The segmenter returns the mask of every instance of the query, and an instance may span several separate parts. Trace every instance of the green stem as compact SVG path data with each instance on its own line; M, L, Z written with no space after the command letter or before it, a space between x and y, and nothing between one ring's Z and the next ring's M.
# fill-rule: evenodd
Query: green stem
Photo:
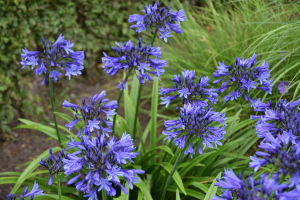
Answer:
M185 150L193 140L193 137L192 137L187 140L186 139L185 145L184 148L181 149L174 164L173 168L167 179L165 180L163 185L162 186L164 185L164 189L162 191L163 193L160 199L163 200L165 199L166 192L172 178L173 174L174 174L176 169L180 163L181 158L183 154L183 153ZM185 138L187 139L189 137Z
M56 175L57 181L57 187L59 199L60 200L62 199L61 194L60 180L60 178L59 174Z
M107 194L105 189L103 187L102 189L102 200L107 200Z
M229 101L225 101L227 102L224 102L218 110L219 113L224 107L227 103Z
M164 200L165 198L166 192L172 178L173 174L174 174L177 167L180 163L180 160L183 154L185 148L182 148L180 151L180 152L174 164L173 168L166 181L166 183L162 191L163 192L161 198L161 200Z
M55 125L56 132L58 139L59 142L61 147L63 148L62 141L61 142L60 132L59 134L56 118L56 116L54 112L55 112L54 102L53 87L53 78L50 77L49 79L49 83L50 97L51 104L52 108L52 112ZM53 69L51 65L50 71L54 70Z
M133 143L135 143L136 129L138 114L140 99L142 91L142 89L143 85L141 84L140 83L139 90L137 100L135 110L134 126L132 127L134 128L133 131L133 136L132 140L133 138ZM140 139L142 139L141 137Z
M140 99L142 90L142 86L144 86L140 84L139 91L137 99L137 101L135 109L135 116L134 120L133 133L133 142L135 142L136 131L137 119L139 107ZM157 30L155 30L155 32L153 34L151 42L151 46L153 46L154 40L155 42L156 34Z
M123 90L121 90L119 94L118 100L117 102L117 106L118 106L115 110L116 114L118 111L118 110L120 102L123 92ZM113 121L112 136L114 135L115 127L116 119L117 115L118 114L114 115ZM128 79L128 78L132 70L132 69L131 67L126 75L126 78L124 79Z

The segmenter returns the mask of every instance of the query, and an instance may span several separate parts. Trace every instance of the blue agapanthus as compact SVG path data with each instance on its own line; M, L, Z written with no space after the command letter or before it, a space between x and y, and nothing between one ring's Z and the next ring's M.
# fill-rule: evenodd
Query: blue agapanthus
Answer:
M219 62L218 70L213 73L213 77L220 77L220 79L214 81L213 83L217 83L223 81L220 88L218 90L219 93L224 92L228 88L232 86L236 89L228 95L223 98L226 102L230 100L238 99L242 95L244 95L246 101L250 101L251 103L251 98L247 94L252 89L257 89L262 90L270 94L271 94L273 85L271 80L269 79L270 75L269 70L269 66L265 60L261 66L253 66L257 63L256 58L255 52L250 59L244 60L244 58L240 59L239 57L236 57L236 62L233 68L231 65L226 66L223 61L223 63Z
M72 48L74 44L69 41L64 39L64 36L61 34L55 43L51 44L50 39L49 41L48 47L43 37L42 40L44 47L44 51L28 51L26 48L22 50L23 52L21 55L22 59L21 64L23 66L22 69L27 66L31 66L32 71L36 66L38 66L35 70L35 74L38 75L44 74L44 78L41 85L44 85L47 76L52 77L56 83L58 79L58 77L62 74L58 71L65 70L65 76L71 77L71 75L76 76L81 73L84 68L83 66L84 52L82 51L73 52ZM51 71L50 66L53 66Z
M247 182L246 179L242 179L242 175L240 172L239 176L236 176L232 169L228 169L223 173L223 177L221 179L217 179L218 182L214 185L223 188L221 196L213 196L212 200L253 200L274 200L272 199L281 200L289 200L293 199L294 200L299 199L300 195L300 192L296 193L294 188L289 191L289 184L285 183L279 183L279 179L268 178L268 174L262 174L259 181L255 181L250 173L249 177ZM291 198L285 198L289 196Z
M179 27L180 23L186 20L185 14L183 10L182 10L175 12L172 11L170 5L167 10L165 7L158 8L159 2L159 1L152 6L150 3L149 6L145 6L145 10L141 11L145 13L144 15L136 14L130 15L129 18L129 22L133 23L137 23L135 24L130 26L130 28L137 28L136 32L146 31L146 28L150 28L152 34L157 34L153 32L154 30L158 29L158 30L160 34L159 40L163 38L165 42L167 42L167 38L173 36L169 34L173 31L177 33L181 33L183 32Z
M63 168L63 164L62 159L64 159L67 154L64 153L64 149L63 148L61 152L59 152L57 156L52 153L52 149L50 146L49 151L49 157L44 161L43 157L40 162L41 165L45 167L49 170L50 176L48 183L48 185L52 185L53 179L53 175L57 174L64 171Z
M287 135L279 135L275 138L271 133L266 133L265 137L258 147L262 150L257 151L255 156L250 156L251 161L249 164L250 167L254 168L254 171L257 171L260 167L265 165L270 164L274 165L278 170L274 175L275 178L281 174L293 176L295 173L299 178L300 172L300 142L294 137ZM300 189L300 182L297 184Z
M271 102L269 102L264 108L263 104L259 100L254 103L257 105L262 105L262 109L255 111L260 111L264 112L264 115L252 116L251 115L251 119L259 119L255 127L259 137L264 138L267 133L271 133L273 135L282 134L294 136L300 139L300 100L292 101L288 103L284 100L281 99L279 103L278 102L273 110L271 107Z
M167 88L167 89L161 87L158 93L165 96L160 98L164 101L160 104L166 104L166 108L173 100L180 97L182 104L190 103L193 104L197 104L202 107L206 107L208 105L206 101L204 100L207 100L214 104L218 101L217 95L217 90L212 87L208 89L209 83L208 85L209 78L207 77L201 77L200 75L199 81L194 81L195 75L195 71L191 71L183 69L185 70L182 73L182 77L179 75L174 75L174 79L171 79L175 84L172 89ZM165 94L170 94L170 93L174 93L176 94L172 96L168 96Z
M163 67L165 67L167 63L165 60L160 60L161 54L160 48L158 47L147 46L147 44L143 45L140 37L138 45L132 44L130 40L128 42L124 42L124 46L116 42L117 47L111 47L118 53L118 57L110 57L105 53L102 59L104 71L108 71L106 73L112 76L116 74L119 69L124 71L129 70L133 70L133 73L135 73L141 84L144 84L145 80L149 80L154 81L149 74L152 74L158 78L164 73ZM122 83L118 86L121 90L126 89L125 84L127 80L127 76Z
M106 94L104 90L100 93L90 97L89 102L86 102L84 95L82 101L82 106L70 103L66 99L62 105L64 108L70 107L75 113L75 119L65 126L71 130L80 120L83 121L85 126L83 132L86 135L90 136L93 131L101 130L103 134L108 136L108 132L111 132L112 120L112 116L116 114L115 110L118 106L116 100L110 102L108 98L104 98ZM77 136L80 137L83 127L81 127L79 131ZM104 122L107 127L103 127L102 122Z
M63 161L65 174L68 176L75 173L80 173L76 176L69 180L68 184L72 184L79 180L81 180L75 184L77 190L86 193L85 196L88 196L90 200L97 199L97 191L105 190L109 196L115 196L116 192L115 186L119 186L123 190L125 194L129 194L127 190L123 185L120 179L123 176L127 181L128 186L132 189L133 187L133 183L138 183L139 178L135 174L143 174L144 170L128 169L123 168L128 162L133 163L132 159L136 157L138 153L133 152L135 148L132 142L132 140L129 134L124 133L121 139L118 141L113 137L107 141L103 135L98 135L98 137L93 137L81 136L81 142L74 142L70 137L70 142L66 144L71 148L76 148L77 151L67 156ZM87 174L82 174L81 169L86 169L88 170ZM82 175L86 178L81 179Z
M38 189L38 185L35 181L34 184L34 185L31 191L28 191L28 187L25 188L23 193L24 194L20 195L21 200L24 200L24 198L29 197L33 200L34 198L34 196L40 195L44 195L42 190ZM14 200L18 199L16 197L16 193L12 195L11 192L10 194L6 196L6 200Z
M201 155L202 153L202 149L200 146L200 141L203 140L203 149L205 149L206 145L212 149L214 143L216 147L223 144L218 140L224 139L224 134L227 133L223 130L226 126L225 121L225 113L214 112L210 106L206 109L200 106L192 104L185 105L180 110L180 117L175 120L165 120L165 124L166 130L162 133L167 136L169 136L165 139L171 140L171 138L174 138L174 143L180 148L184 148L187 140L192 136L192 141L188 149L185 154L191 153L190 154L192 158L195 153L193 146L194 139L198 145L198 150ZM222 124L222 127L211 126L213 122L218 122Z

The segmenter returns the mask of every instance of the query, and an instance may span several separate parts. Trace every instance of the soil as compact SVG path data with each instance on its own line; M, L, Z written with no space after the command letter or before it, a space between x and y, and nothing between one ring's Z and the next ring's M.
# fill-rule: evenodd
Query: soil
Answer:
M20 116L16 115L14 121L11 125L12 132L9 135L11 139L7 141L0 140L0 172L10 171L21 172L26 168L18 166L35 158L48 149L59 145L56 140L45 140L49 137L39 131L28 129L12 129L21 124L17 119ZM63 87L69 88L66 93L71 98L70 102L80 105L82 96L84 94L86 98L97 93L99 93L103 90L106 90L106 97L112 100L117 100L119 89L116 88L122 78L122 74L121 73L111 77L108 75L99 75L105 78L99 80L93 75L91 79L86 76L78 77L73 77L76 79L76 83L68 85L68 81L64 78L56 87L61 87L57 90L62 90ZM53 121L50 104L46 103L50 101L48 93L47 86L40 86L41 81L39 77L31 77L32 85L32 95L40 94L41 102L34 106L44 107L45 111L41 119L28 118L30 120L38 122L48 119L51 123ZM0 184L0 198L5 199L7 194L9 194L14 185L15 184L6 184L4 185ZM143 131L151 118L148 115L139 113L139 120ZM142 103L144 109L150 110L151 105L150 102ZM142 97L147 92L144 88L151 87L152 83L147 83L145 87L144 85ZM124 116L124 108L121 105L118 112L121 116ZM65 121L58 119L58 124L65 125ZM63 94L57 101L62 103L64 99ZM63 111L63 109L59 109L59 111ZM25 184L22 188L26 188ZM95 72L100 73L97 70ZM71 114L67 111L66 113Z

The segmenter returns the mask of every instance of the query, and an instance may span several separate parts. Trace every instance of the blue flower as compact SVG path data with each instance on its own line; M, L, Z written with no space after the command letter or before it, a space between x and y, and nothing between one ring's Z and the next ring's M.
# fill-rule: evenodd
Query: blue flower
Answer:
M284 81L281 81L278 86L278 91L279 89L280 94L287 93L288 91L289 83Z
M247 93L249 93L251 89L259 89L271 94L273 83L272 85L272 80L269 80L270 75L269 71L269 67L266 61L260 66L255 67L254 65L257 63L256 58L255 52L252 57L248 60L244 60L244 58L240 59L239 57L236 57L236 62L233 68L231 65L226 66L223 60L223 64L219 62L218 70L213 73L213 77L221 77L213 82L214 84L223 81L220 88L218 90L219 93L224 92L228 88L232 86L236 89L228 95L223 98L227 103L227 101L237 99L243 94L246 101L252 102L252 99L248 97Z
M85 127L83 131L84 134L90 136L94 129L98 130L101 129L102 133L108 136L107 133L111 131L112 122L108 121L107 120L113 120L111 116L116 114L115 110L118 106L117 105L117 101L109 101L109 99L105 98L105 90L100 93L90 97L89 103L85 101L84 95L82 101L82 106L75 105L65 100L62 105L63 107L67 108L71 108L75 113L75 119L66 125L70 131L80 120L84 121ZM107 128L105 128L99 124L103 122L106 124ZM79 138L81 134L82 127L81 127L78 133ZM101 113L104 113L104 117L102 117ZM105 121L105 115L107 119Z
M250 118L254 119L261 118L257 122L255 127L258 134L258 137L263 138L265 137L267 133L271 133L272 135L285 134L290 134L300 138L300 111L299 113L300 100L292 101L286 104L286 100L281 100L276 105L274 109L271 108L271 101L266 105L259 103L263 108L255 111L260 111L264 112L264 115L256 116Z
M226 189L221 191L224 192L219 196L221 197L215 196L211 200L229 200L238 199L242 200L246 199L261 200L274 199L279 200L279 195L287 193L283 191L288 188L288 184L283 183L282 185L278 183L279 179L268 178L268 174L262 174L259 181L255 181L252 176L252 172L248 178L248 182L246 179L242 179L242 175L240 172L239 176L236 176L232 169L226 170L225 168L225 173L223 173L223 177L221 179L217 179L218 182L214 185Z
M181 10L177 12L173 12L169 6L167 10L165 7L158 8L159 2L159 1L152 6L150 3L149 6L145 6L145 10L141 11L145 13L145 15L134 14L129 16L129 22L133 23L137 23L135 24L130 26L130 28L137 28L136 32L146 31L146 28L149 27L151 31L152 35L157 33L152 32L157 29L161 35L159 39L163 38L166 43L167 41L167 37L171 37L170 32L171 30L177 33L181 33L183 32L179 27L180 23L186 20L185 14L183 10Z
M24 194L20 195L21 200L24 200L25 197L31 197L31 200L35 199L34 198L34 196L40 195L44 195L42 190L38 189L38 185L35 181L34 184L34 185L31 191L29 193L28 191L28 187L25 188L23 193ZM15 200L16 198L16 192L13 196L10 192L10 194L6 196L6 200Z
M58 156L53 155L51 147L50 146L49 153L50 153L46 160L44 161L43 157L40 162L41 165L45 167L49 170L50 176L48 183L48 185L52 185L53 176L54 174L58 174L59 172L63 172L63 164L62 159L63 159L67 156L67 152L65 155L64 150L63 148L62 151L58 153Z
M88 170L88 173L84 175L86 177L75 184L76 189L83 192L92 199L97 199L97 191L105 190L109 196L115 196L116 191L112 183L116 186L117 185L127 194L129 193L122 184L120 177L124 177L127 181L130 188L132 188L132 182L137 183L138 178L135 174L143 174L144 170L126 169L122 169L126 162L127 161L133 163L132 159L136 157L139 154L132 151L136 148L133 145L132 140L129 134L124 133L121 139L118 141L113 137L107 141L103 135L98 134L98 137L93 137L81 136L81 142L74 142L71 138L68 144L69 148L76 148L75 152L67 156L63 159L64 167L64 171L67 177L68 176L79 171L84 168ZM72 184L80 179L81 175L78 175L70 180L67 184Z
M64 36L61 34L54 44L51 44L51 41L49 41L48 47L43 37L42 40L44 47L44 51L28 51L26 48L22 50L24 52L21 54L22 62L21 60L22 69L30 65L32 70L34 67L40 65L35 71L35 75L40 75L44 72L45 76L42 82L42 86L44 84L47 76L48 75L53 78L56 83L58 79L57 76L60 76L62 74L58 71L65 70L67 75L70 79L71 75L77 76L77 74L81 74L81 72L84 68L83 67L84 52L82 51L75 52L71 49L74 44L64 39ZM50 72L50 65L53 68Z
M218 141L225 138L222 136L226 133L223 129L227 126L224 121L226 121L225 114L217 112L211 111L213 110L210 106L206 109L200 106L192 104L184 105L184 108L180 108L180 117L175 120L165 120L165 125L166 129L163 133L169 141L174 138L173 144L174 143L180 148L184 148L185 143L188 138L192 137L198 144L198 150L200 154L202 154L202 150L200 146L200 141L203 140L204 145L203 149L207 146L213 149L213 145L211 143L215 144L217 147L217 144L221 145L223 144ZM195 153L192 146L193 140L185 154L190 153L191 157ZM221 128L210 125L214 122L218 122L223 125Z
M169 103L178 97L181 97L181 101L183 104L188 103L197 104L202 107L206 107L208 105L206 101L207 100L214 104L217 102L218 98L217 90L212 88L208 88L209 84L208 85L209 78L207 77L200 77L199 80L194 82L195 75L195 71L184 70L182 73L182 77L179 75L174 75L174 79L171 79L174 83L175 84L172 89L164 88L161 87L158 93L165 96L160 98L165 101L160 104L166 104L166 107L168 107ZM171 93L172 93L172 92L176 93L172 96L167 96L165 95Z
M120 70L134 70L141 84L144 84L145 80L149 80L154 81L148 74L152 74L158 78L164 73L163 67L165 67L167 62L164 60L158 60L161 56L161 52L159 47L155 48L150 45L149 48L146 43L143 47L142 42L140 37L138 46L130 42L132 41L124 42L124 46L116 42L117 47L111 47L118 53L118 57L110 57L105 53L102 59L104 71L108 74L112 76L116 74ZM126 89L125 85L127 80L127 76L122 83L117 87L121 90ZM153 56L156 58L149 58Z

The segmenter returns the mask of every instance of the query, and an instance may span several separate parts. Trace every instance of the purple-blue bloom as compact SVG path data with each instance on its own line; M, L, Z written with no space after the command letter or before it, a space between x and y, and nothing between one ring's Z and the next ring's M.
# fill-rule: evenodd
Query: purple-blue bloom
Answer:
M31 200L35 199L34 198L34 196L39 195L44 195L42 190L38 189L38 185L35 181L34 184L34 185L31 191L28 192L28 187L25 188L23 193L24 194L20 195L21 200L24 200L25 197L31 197ZM10 194L6 196L6 200L16 200L16 193L12 195L11 192Z
M255 181L252 176L252 172L248 178L248 182L246 179L242 179L242 175L240 172L239 176L236 176L232 169L225 170L225 173L223 173L223 177L221 179L217 179L218 182L214 185L226 190L222 190L223 193L219 196L214 196L211 200L234 200L232 199L244 200L248 199L255 200L272 200L270 199L282 200L279 196L287 193L284 190L288 189L288 184L284 183L280 184L278 179L268 178L268 174L262 174L259 181ZM300 196L300 192L298 196Z
M209 78L207 77L199 77L199 81L194 82L195 76L195 71L191 71L183 69L185 70L182 73L182 78L181 75L174 75L174 79L170 79L174 82L174 85L172 89L167 88L163 88L161 87L158 93L165 96L160 98L164 101L160 104L166 104L166 107L168 107L169 103L177 98L181 98L181 102L182 104L189 103L203 107L205 107L209 104L204 100L207 100L214 104L218 101L217 95L217 89L213 89L213 87L209 88L208 89L209 83L208 85ZM167 94L174 93L172 92L176 93L172 96L166 96L166 93Z
M273 83L272 85L272 80L269 80L270 75L269 70L269 66L265 60L261 66L253 66L257 63L256 58L255 52L250 59L244 60L244 58L240 59L239 57L236 57L236 62L233 68L231 65L226 66L223 61L223 63L219 62L218 70L213 73L213 77L219 77L221 78L216 80L212 83L217 83L222 81L221 87L218 90L219 93L224 92L228 88L232 86L236 89L228 95L223 98L226 102L230 100L238 99L242 95L244 95L246 101L253 101L247 94L252 89L259 89L271 94Z
M67 176L78 172L82 169L87 169L88 173L84 175L86 177L78 182L76 182L80 179L81 174L71 179L68 184L78 183L75 184L77 190L86 193L86 197L88 196L92 199L97 199L97 191L105 190L109 196L115 196L116 192L114 186L119 185L126 195L128 192L122 184L120 177L124 177L128 181L128 185L132 190L132 183L138 183L138 178L136 174L143 174L144 170L127 169L123 169L123 166L128 162L133 163L132 159L136 157L138 153L133 152L135 148L132 142L132 140L129 134L124 133L122 137L119 141L113 137L106 141L105 136L100 134L96 137L81 136L81 142L74 142L70 137L70 142L66 144L71 148L76 148L75 152L66 156L66 159L63 159L64 167L64 171Z
M42 86L44 84L47 76L52 77L56 83L58 79L58 76L62 75L59 71L64 69L67 73L65 75L69 77L73 75L77 76L77 74L81 74L81 72L84 68L83 66L84 52L82 51L75 52L71 49L74 44L64 39L64 36L61 34L54 44L51 44L51 41L49 41L48 47L43 37L42 40L44 47L44 51L28 51L26 48L22 50L23 52L21 55L22 59L21 63L22 69L27 66L31 66L32 71L36 66L38 66L35 70L35 74L38 75L44 74L45 77L42 82ZM50 65L53 68L50 71Z
M133 23L137 23L135 24L130 26L130 28L137 28L136 32L146 31L146 28L150 28L152 34L157 34L153 31L158 29L158 30L160 34L159 40L163 38L166 43L167 43L167 37L172 37L169 32L173 31L177 33L181 33L183 32L179 27L180 23L186 20L186 18L184 14L184 11L182 10L175 12L172 11L170 5L167 10L165 7L158 8L159 2L159 1L152 6L150 3L149 6L145 6L145 10L141 11L145 13L145 15L134 14L129 16L129 22Z
M53 175L60 173L58 172L63 172L63 164L62 159L64 159L66 157L67 153L65 155L64 150L63 148L62 151L58 153L58 156L55 156L52 152L52 150L50 146L49 153L49 157L44 161L43 157L40 162L41 165L45 167L49 170L50 176L48 183L48 185L52 185L53 177Z
M279 89L280 94L287 93L288 91L289 83L284 81L281 81L278 86L278 91Z
M165 67L167 63L165 60L160 60L161 54L160 48L158 47L147 46L147 43L142 47L142 42L140 37L138 45L132 44L131 41L126 42L122 45L116 42L117 47L111 47L118 53L118 57L110 57L105 53L102 59L104 71L108 74L112 76L116 74L120 70L126 71L127 70L133 70L133 74L134 72L142 85L146 80L154 81L149 74L156 76L159 80L159 76L164 73L163 67ZM122 83L117 87L121 90L126 89L125 84L127 80L127 76Z
M224 138L223 134L227 133L223 130L226 126L225 122L225 113L214 112L210 106L206 109L196 104L185 104L184 108L180 108L180 117L175 120L165 120L165 125L166 129L163 133L169 141L174 138L173 143L180 148L184 148L186 140L192 137L192 141L189 148L185 153L186 154L190 153L191 158L195 152L192 146L193 140L196 140L196 143L198 143L198 150L200 154L202 154L202 150L200 146L200 140L204 139L203 144L204 144L203 149L205 149L206 145L213 149L213 143L217 148L217 145L222 145L222 143L218 141ZM212 122L218 122L223 125L221 128L211 125Z
M262 106L263 109L259 109L255 110L264 112L264 115L256 116L251 116L252 120L253 119L261 118L257 122L255 127L259 137L263 139L268 132L275 136L279 134L289 134L295 136L299 139L300 137L300 100L292 101L288 103L284 100L281 99L279 103L278 102L273 110L271 107L271 102L268 103L268 105ZM263 105L261 102L259 105Z
M82 102L82 107L75 104L69 103L66 99L62 105L65 108L70 107L75 113L75 119L66 125L70 131L81 119L84 123L85 127L83 131L84 134L89 136L95 130L101 129L102 133L108 136L107 132L111 132L112 122L106 120L112 120L111 116L116 114L115 110L118 106L116 100L110 102L108 98L104 98L106 94L104 90L100 93L90 97L89 102L85 102L85 98L83 95ZM106 124L107 128L105 128L100 124L103 122ZM82 127L81 127L78 133L79 138L81 134ZM103 113L104 117L101 116L101 113Z

